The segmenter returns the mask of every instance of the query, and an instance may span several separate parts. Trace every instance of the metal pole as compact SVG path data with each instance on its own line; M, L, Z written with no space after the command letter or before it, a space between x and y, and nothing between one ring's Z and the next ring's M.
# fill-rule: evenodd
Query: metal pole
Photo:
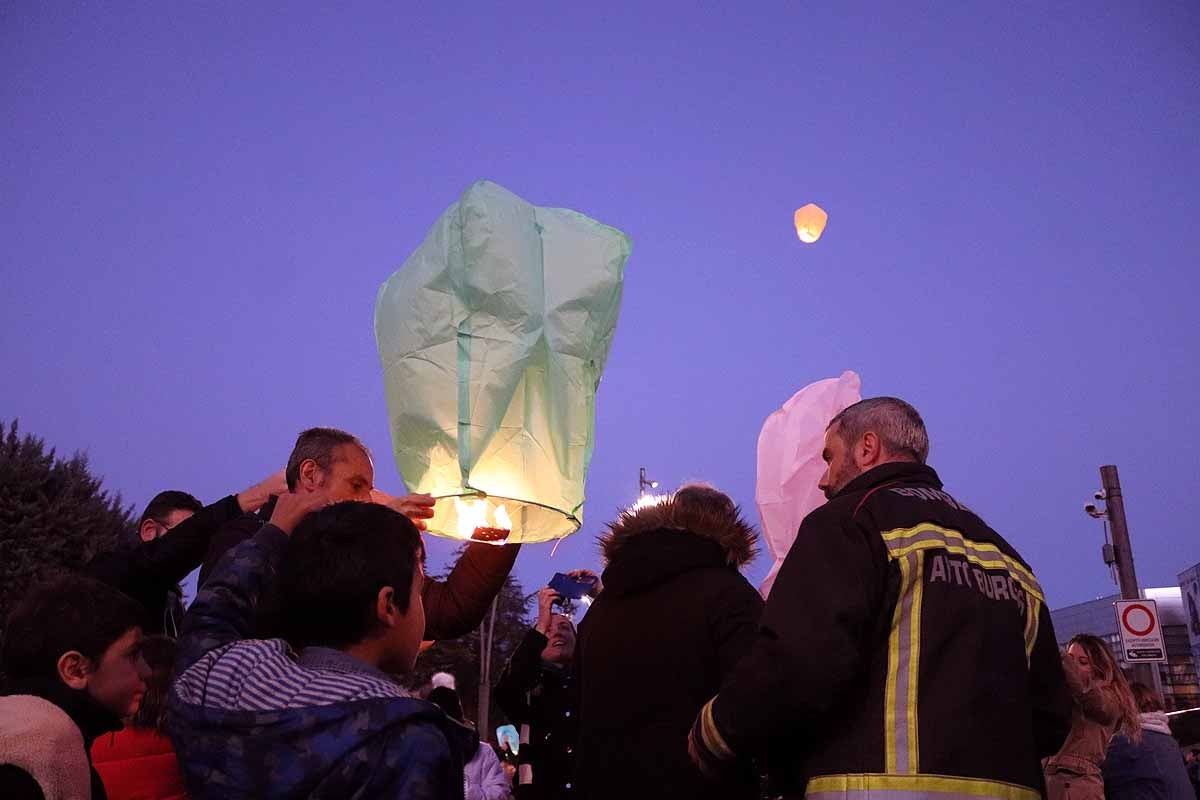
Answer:
M499 595L492 602L490 614L481 625L480 632L480 677L478 695L477 723L479 732L486 740L490 703L490 678L492 649Z
M1140 594L1130 542L1121 488L1116 465L1100 466L1100 472L1111 530L1120 590L1123 599L1140 599Z
M1116 465L1100 466L1100 473L1112 538L1121 597L1125 599L1140 599L1141 595L1136 575L1119 476ZM1156 689L1161 693L1158 664L1131 664L1135 680Z

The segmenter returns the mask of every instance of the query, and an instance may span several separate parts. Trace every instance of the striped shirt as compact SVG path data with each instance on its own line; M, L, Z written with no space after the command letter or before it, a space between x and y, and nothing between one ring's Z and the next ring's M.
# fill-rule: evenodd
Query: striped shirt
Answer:
M409 693L384 673L348 655L325 648L306 648L298 657L282 639L256 640L238 641L208 652L189 668L174 684L179 697L186 704L227 711L268 711L295 709L368 699L409 697Z

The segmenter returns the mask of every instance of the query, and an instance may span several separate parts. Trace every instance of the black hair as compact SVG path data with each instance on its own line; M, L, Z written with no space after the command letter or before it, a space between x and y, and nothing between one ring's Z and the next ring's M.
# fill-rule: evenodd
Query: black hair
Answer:
M356 436L340 429L325 427L314 427L300 433L286 466L285 477L289 490L294 491L299 480L301 464L307 460L312 460L323 470L329 471L334 459L333 455L337 447L348 444L359 447L364 453L369 455L367 448Z
M438 706L446 715L459 722L465 721L460 699L456 691L448 687L440 686L432 689L427 699L432 703Z
M203 507L200 501L191 494L176 490L168 490L159 493L152 499L143 512L138 524L139 528L148 520L152 520L161 524L165 525L167 518L172 511L181 510L190 511L194 513L199 512Z
M111 645L132 629L143 626L144 610L134 601L114 588L93 579L80 576L66 576L40 584L24 597L7 618L2 655L2 665L8 679L57 678L59 660L64 653L76 650L96 665Z
M392 586L399 611L407 613L411 590L423 552L419 531L406 516L379 504L345 501L309 514L297 527L281 562L276 589L278 623L282 635L295 647L318 646L340 648L365 640L377 627L377 596L382 587Z

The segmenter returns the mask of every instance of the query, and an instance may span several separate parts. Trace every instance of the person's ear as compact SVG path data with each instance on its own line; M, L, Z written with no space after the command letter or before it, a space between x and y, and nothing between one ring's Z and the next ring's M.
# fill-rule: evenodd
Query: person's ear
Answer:
M394 601L394 589L390 586L384 586L379 591L377 597L377 618L382 625L389 628L394 627L398 622L401 615Z
M77 651L69 651L60 656L56 666L59 679L71 689L80 690L86 690L91 672L91 663L89 659Z
M313 491L320 486L322 475L322 470L315 460L311 459L306 459L300 464L296 490Z
M150 542L157 538L158 534L158 523L154 520L149 518L141 523L139 530L139 536L143 542Z
M859 468L867 468L875 465L881 458L881 444L878 434L868 430L860 439L855 448L854 456L856 464Z

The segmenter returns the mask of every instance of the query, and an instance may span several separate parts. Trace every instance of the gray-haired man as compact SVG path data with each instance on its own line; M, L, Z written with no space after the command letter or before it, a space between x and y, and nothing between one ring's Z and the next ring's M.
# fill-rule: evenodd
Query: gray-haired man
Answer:
M865 399L837 415L826 432L823 455L828 467L819 484L830 500L805 518L769 597L753 649L698 717L689 738L690 754L703 771L713 773L738 756L768 756L777 790L786 796L830 799L938 797L1039 798L1042 782L1039 760L1056 752L1069 729L1071 705L1044 596L1030 568L1004 539L944 489L935 471L924 464L929 448L924 422L914 408L900 399Z

